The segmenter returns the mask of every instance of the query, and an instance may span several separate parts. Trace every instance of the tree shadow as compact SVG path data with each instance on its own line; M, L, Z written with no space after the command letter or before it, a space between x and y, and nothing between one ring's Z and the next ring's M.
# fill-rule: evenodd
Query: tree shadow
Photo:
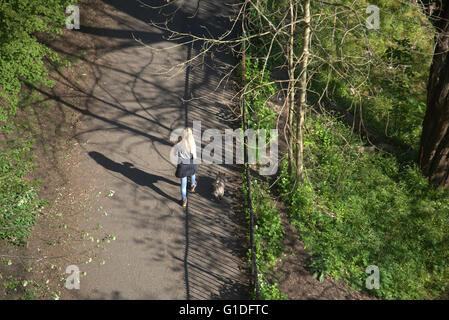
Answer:
M174 185L178 185L178 184L164 177L148 173L139 169L135 168L133 164L128 162L118 163L108 158L102 154L98 152L93 151L89 152L89 156L106 169L112 171L119 173L131 180L135 183L141 186L150 188L158 194L168 199L178 203L180 201L169 195L163 191L155 185L158 181L162 181Z
M229 62L229 52L217 52L188 63L178 82L169 82L151 75L164 66L165 61L189 60L197 55L202 45L200 41L182 46L179 52L167 52L165 59L155 59L151 53L132 51L140 45L133 37L140 39L146 44L162 46L169 34L143 24L152 20L168 18L152 10L144 10L137 1L121 0L102 0L114 8L101 13L109 16L115 22L112 26L93 23L89 26L82 24L81 29L73 34L88 36L95 40L94 61L79 58L87 63L95 77L94 81L85 88L74 81L59 74L75 92L87 99L82 107L71 101L74 97L72 91L65 95L46 94L62 106L71 108L82 114L84 119L94 119L81 131L77 131L76 137L85 136L91 138L98 132L121 131L123 140L114 141L114 135L100 142L114 152L123 145L130 154L137 155L128 143L122 141L126 138L145 137L138 143L156 143L166 147L171 145L166 137L175 126L189 125L191 120L204 119L204 125L211 128L222 127L225 106L220 102L226 99L218 89L219 79L224 71L219 68ZM236 299L244 296L246 279L239 278L241 272L236 267L235 257L244 257L244 253L238 252L244 242L235 235L237 217L231 207L235 202L228 198L221 202L210 202L212 179L208 173L201 175L196 193L189 195L189 204L185 211L185 224L184 257L183 261L186 299ZM221 34L229 23L222 8L224 3L217 1L195 1L185 0L183 5L173 18L170 27L184 33L191 33L197 36ZM166 199L180 202L155 185L161 181L180 187L178 182L134 168L135 158L129 162L115 162L98 151L90 151L89 156L106 169L120 174L138 185L149 188ZM128 50L133 53L122 60L108 60L101 57L116 51L121 52ZM171 39L175 45L187 42L192 39L187 36L179 39ZM153 248L158 239L139 239L140 243L148 241ZM163 148L154 147L151 152L161 152L160 157L164 159ZM153 5L166 3L160 0L143 1ZM58 51L71 55L71 48Z

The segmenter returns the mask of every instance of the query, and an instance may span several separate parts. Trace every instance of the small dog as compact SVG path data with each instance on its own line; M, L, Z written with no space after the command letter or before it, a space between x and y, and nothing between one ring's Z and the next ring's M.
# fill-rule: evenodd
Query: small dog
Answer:
M225 185L226 179L223 173L218 173L215 180L213 184L213 190L212 194L216 200L220 200L223 198L225 190Z

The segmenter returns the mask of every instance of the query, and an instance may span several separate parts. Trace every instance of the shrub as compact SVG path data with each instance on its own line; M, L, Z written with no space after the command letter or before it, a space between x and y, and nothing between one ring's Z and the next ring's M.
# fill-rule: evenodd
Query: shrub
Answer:
M350 130L336 120L319 116L307 121L307 133L304 138L308 145L306 152L312 155L306 165L308 176L304 184L294 188L293 178L288 175L285 161L281 166L281 176L278 183L284 201L289 204L289 218L297 228L300 236L313 255L311 269L318 278L327 274L337 278L344 278L355 288L364 290L366 277L365 270L369 265L378 265L380 272L380 289L373 292L382 298L415 299L437 299L447 290L449 283L449 192L433 190L414 164L401 161L391 155L379 154L358 154L353 150L358 140L351 137Z
M44 62L45 56L55 62L59 60L57 54L48 47L38 41L35 33L60 34L66 18L65 9L67 5L76 3L76 1L68 0L0 0L0 124L4 129L8 127L8 117L15 114L19 95L23 82L28 82L36 86L45 85L51 86L52 82L47 78L48 72Z

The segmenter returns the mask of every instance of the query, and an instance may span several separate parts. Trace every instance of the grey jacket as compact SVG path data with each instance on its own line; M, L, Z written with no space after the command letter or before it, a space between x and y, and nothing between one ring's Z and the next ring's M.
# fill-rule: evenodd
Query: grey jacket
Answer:
M176 146L176 154L178 158L178 163L182 163L186 164L190 163L190 159L192 158L193 155L193 159L197 159L197 155L189 152L185 152L182 150L182 146L181 143L183 142L179 142Z

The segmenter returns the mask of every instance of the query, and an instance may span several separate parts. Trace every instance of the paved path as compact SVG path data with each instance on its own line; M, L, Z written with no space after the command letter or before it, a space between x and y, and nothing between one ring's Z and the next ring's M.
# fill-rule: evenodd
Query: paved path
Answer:
M226 127L227 108L225 104L234 93L229 83L215 90L221 75L216 67L233 61L229 55L217 53L203 64L200 60L178 73L172 72L168 76L157 74L197 54L198 47L185 45L168 50L152 51L133 40L133 35L158 48L169 48L175 43L164 40L163 33L147 23L151 18L162 18L153 10L141 7L133 0L104 1L107 5L104 14L109 16L107 25L81 26L81 32L120 41L120 45L112 48L96 62L97 80L87 104L78 136L89 157L86 166L95 173L96 180L115 192L114 197L106 197L101 206L110 214L99 221L105 230L118 237L99 258L106 261L106 265L90 264L83 268L88 271L80 290L73 293L73 298L103 299L247 299L247 279L244 252L245 241L242 214L238 210L238 186L220 203L210 200L210 185L217 170L228 173L231 182L238 183L238 169L231 166L202 165L199 174L199 186L196 193L189 193L189 203L187 212L180 205L180 183L174 176L174 167L168 159L172 144L168 139L173 129L192 124L194 120L202 121L202 129ZM191 1L177 1L180 7L173 20L173 26L181 31L206 32L200 25L207 26L212 33L223 32L229 23L228 15L232 14L231 9L220 1L211 0ZM199 98L184 104L182 99L191 96ZM195 18L187 18L195 13ZM154 4L159 1L147 1Z

